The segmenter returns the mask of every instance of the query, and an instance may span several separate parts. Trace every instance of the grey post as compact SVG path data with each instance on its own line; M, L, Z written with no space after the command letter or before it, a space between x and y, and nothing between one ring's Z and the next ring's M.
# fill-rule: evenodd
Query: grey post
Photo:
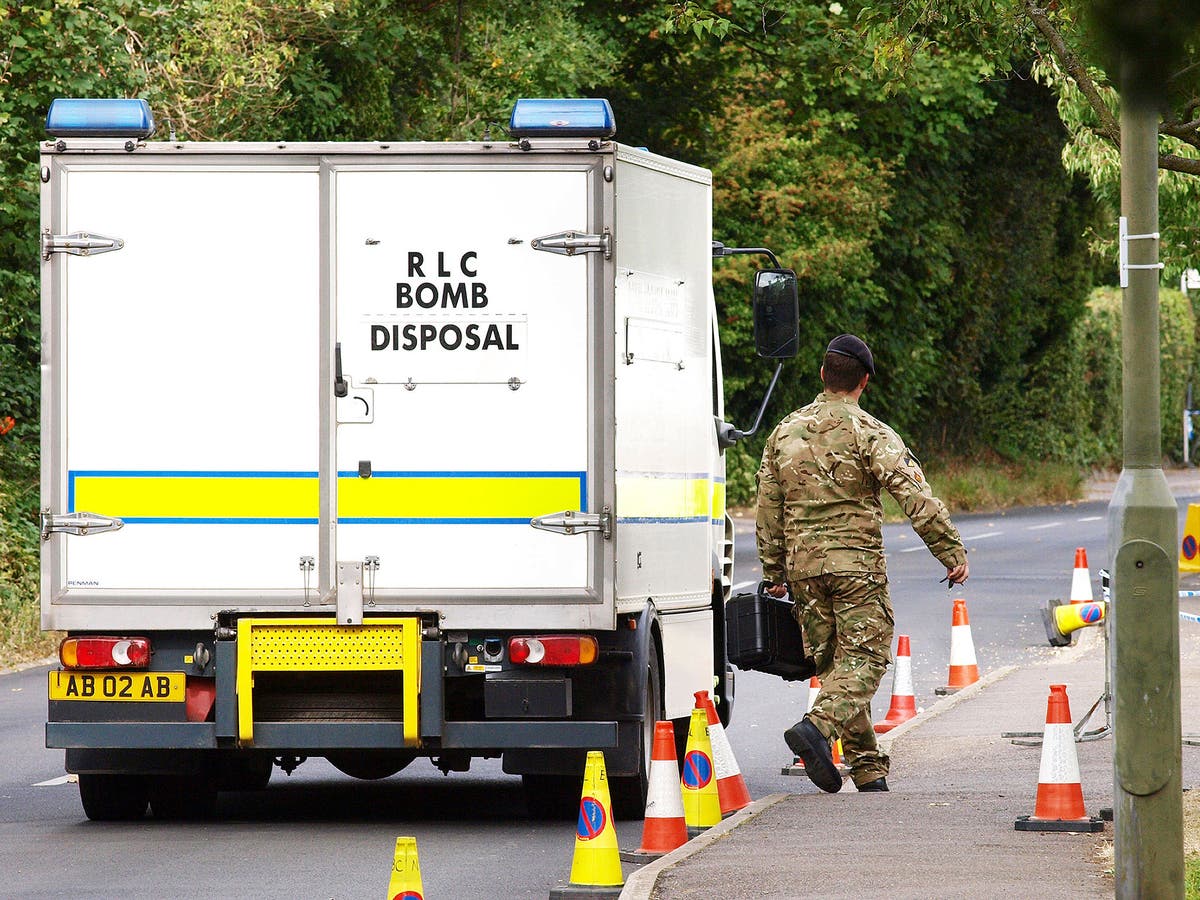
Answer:
M1180 676L1178 619L1177 508L1161 467L1160 366L1159 350L1157 244L1158 219L1157 148L1158 110L1151 94L1135 81L1126 58L1121 81L1121 171L1122 213L1126 221L1128 270L1122 272L1123 294L1123 470L1108 511L1108 535L1114 578L1112 678L1115 696L1114 814L1115 892L1117 898L1184 897L1183 872Z

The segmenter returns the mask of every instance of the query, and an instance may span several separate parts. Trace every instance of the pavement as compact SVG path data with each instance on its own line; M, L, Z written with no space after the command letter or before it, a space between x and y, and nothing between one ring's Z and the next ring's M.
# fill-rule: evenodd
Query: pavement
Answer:
M1050 684L1067 684L1073 720L1077 725L1105 690L1105 648L1101 628L1084 628L1078 633L1076 645L1055 651L1042 663L982 673L980 682L939 701L880 740L892 758L888 792L860 797L849 780L838 794L823 794L802 778L797 793L768 795L630 877L620 897L641 900L726 897L735 898L912 898L1113 897L1111 821L1100 834L1017 832L1014 821L1034 813L1042 748L1015 744L1001 732L1043 733ZM1113 808L1113 735L1075 743L1087 814ZM1200 623L1180 620L1182 734L1200 735ZM1200 494L1200 474L1194 468L1166 472L1176 497ZM1200 785L1200 747L1182 746L1183 789ZM1092 479L1087 500L1109 497L1116 477ZM1102 701L1084 727L1089 733L1107 725ZM1180 611L1200 615L1200 598L1180 600ZM1192 576L1180 580L1180 589L1197 589L1200 578ZM892 679L885 677L881 690L890 690Z

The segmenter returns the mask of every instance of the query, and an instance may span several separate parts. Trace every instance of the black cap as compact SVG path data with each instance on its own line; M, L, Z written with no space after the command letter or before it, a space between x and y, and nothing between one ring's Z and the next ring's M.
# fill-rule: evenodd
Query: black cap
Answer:
M870 375L875 375L875 368L872 354L866 343L856 336L851 334L842 334L832 339L827 348L827 352L851 357L859 361Z

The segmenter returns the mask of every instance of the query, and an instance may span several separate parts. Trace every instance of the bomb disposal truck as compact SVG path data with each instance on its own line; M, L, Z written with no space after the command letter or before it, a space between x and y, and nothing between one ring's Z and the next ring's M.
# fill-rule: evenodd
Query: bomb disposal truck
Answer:
M502 757L504 771L521 775L533 810L576 806L585 751L603 749L618 811L640 818L654 721L687 719L695 690L713 689L727 718L734 694L722 636L733 565L733 535L724 500L724 446L741 434L724 422L721 363L711 284L712 257L741 251L712 243L710 172L612 141L615 124L607 101L518 101L507 137L478 143L280 143L154 142L150 108L141 100L55 100L40 158L43 343L42 627L67 633L48 681L47 746L64 749L89 819L206 816L220 790L264 787L272 772L320 755L352 777L385 778L422 756L445 772L466 770L473 758ZM777 266L759 271L755 303L760 342L795 346L795 275Z

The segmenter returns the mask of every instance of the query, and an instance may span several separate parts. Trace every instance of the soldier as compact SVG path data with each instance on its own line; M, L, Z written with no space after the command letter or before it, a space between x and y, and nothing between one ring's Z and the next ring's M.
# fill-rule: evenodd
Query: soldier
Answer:
M768 437L758 474L757 543L769 594L781 598L790 587L795 613L823 684L811 711L784 734L789 748L804 761L806 774L824 791L837 792L843 783L832 760L830 741L839 738L858 791L887 791L888 756L879 750L870 717L870 704L890 659L894 618L889 599L882 536L881 487L894 496L933 555L944 565L950 585L967 581L967 553L943 503L933 495L916 458L890 427L862 410L857 403L875 369L871 351L859 337L843 333L829 343L820 372L825 390L810 404L788 415Z

